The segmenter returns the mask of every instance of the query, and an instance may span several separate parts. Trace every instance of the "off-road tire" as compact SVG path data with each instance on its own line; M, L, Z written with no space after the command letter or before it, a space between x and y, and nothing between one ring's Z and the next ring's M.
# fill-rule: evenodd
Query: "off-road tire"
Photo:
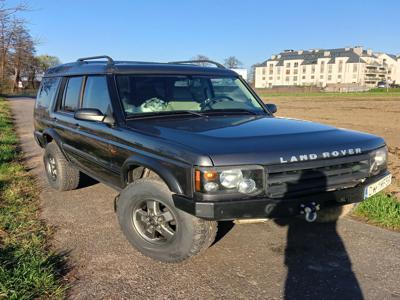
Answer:
M164 182L156 179L147 178L137 180L130 184L121 192L117 202L117 215L120 226L124 234L130 243L143 254L157 260L165 262L179 262L199 254L209 247L215 239L217 231L217 222L198 218L176 208L173 203L172 194ZM138 204L147 199L152 199L157 201L167 208L174 215L176 222L176 230L173 238L161 245L155 244L145 239L139 232L133 221L134 212Z
M357 204L351 203L353 204L348 204L343 206L339 206L331 207L318 211L317 216L316 222L321 223L330 223L335 222L339 219L342 218L347 215L353 210L356 205Z
M72 190L77 188L79 184L80 174L79 170L72 166L70 162L68 162L59 148L57 144L54 141L47 144L45 148L45 152L43 158L45 167L45 171L48 179L48 181L51 187L59 191L65 191ZM53 177L48 168L48 163L51 158L53 158L55 163L56 171L56 177Z

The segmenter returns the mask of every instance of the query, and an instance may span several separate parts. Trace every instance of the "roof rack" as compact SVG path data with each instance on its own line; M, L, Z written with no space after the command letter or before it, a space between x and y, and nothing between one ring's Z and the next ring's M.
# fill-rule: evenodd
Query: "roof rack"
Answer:
M105 58L106 60L107 58L108 63L106 64L110 65L114 64L114 60L109 56L105 55L99 55L101 56L96 56L80 58L76 61L79 62L84 62L88 60L101 59Z
M187 61L178 61L170 62L168 63L175 64L179 64L196 63L207 63L216 65L219 68L227 69L223 65L217 62L210 60L189 60Z

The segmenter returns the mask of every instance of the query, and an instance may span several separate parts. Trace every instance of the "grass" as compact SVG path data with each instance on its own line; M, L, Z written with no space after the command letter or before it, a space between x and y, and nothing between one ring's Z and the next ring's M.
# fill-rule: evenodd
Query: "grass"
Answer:
M0 98L0 299L60 299L65 297L65 287L62 280L63 273L66 269L66 262L64 256L53 252L49 248L50 229L39 219L39 204L38 197L33 180L29 175L20 161L20 155L17 145L18 141L14 130L7 102Z
M368 222L387 228L395 230L400 230L400 201L392 196L380 193L362 202L358 205L353 213L356 217L360 217Z

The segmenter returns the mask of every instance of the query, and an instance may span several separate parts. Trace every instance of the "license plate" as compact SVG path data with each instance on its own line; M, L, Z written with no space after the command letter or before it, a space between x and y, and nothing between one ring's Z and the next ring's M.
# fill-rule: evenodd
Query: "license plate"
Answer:
M383 178L372 184L371 184L365 188L364 193L364 199L368 198L377 193L381 191L385 188L391 184L391 180L392 176L391 173Z

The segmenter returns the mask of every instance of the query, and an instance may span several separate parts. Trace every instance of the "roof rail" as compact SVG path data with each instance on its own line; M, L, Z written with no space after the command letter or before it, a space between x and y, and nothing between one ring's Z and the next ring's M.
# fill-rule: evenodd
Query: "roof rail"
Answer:
M219 68L227 69L223 65L217 62L210 60L189 60L187 61L178 61L170 62L168 63L174 64L178 64L195 63L207 63L216 65Z
M110 65L114 64L114 60L109 56L105 55L99 55L101 56L96 56L80 58L76 61L79 62L85 62L87 60L101 59L103 58L107 59L108 63L106 64Z

